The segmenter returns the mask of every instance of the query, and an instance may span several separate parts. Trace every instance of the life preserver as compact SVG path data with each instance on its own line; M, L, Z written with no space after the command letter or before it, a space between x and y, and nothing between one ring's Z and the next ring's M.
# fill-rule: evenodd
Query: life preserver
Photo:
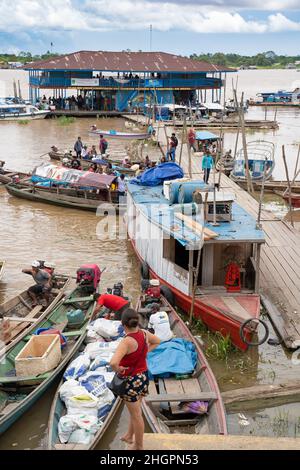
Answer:
M232 291L240 291L241 289L240 268L236 263L230 263L227 268L225 279L225 286L227 290L227 291L231 292Z

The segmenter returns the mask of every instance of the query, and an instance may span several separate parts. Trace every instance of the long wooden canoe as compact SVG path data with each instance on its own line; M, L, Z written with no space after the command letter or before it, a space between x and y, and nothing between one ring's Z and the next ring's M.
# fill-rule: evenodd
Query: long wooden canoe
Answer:
M151 134L147 132L143 133L139 132L140 133L123 132L112 130L99 130L92 127L89 132L90 135L102 135L108 138L116 139L129 140L145 140L151 138Z
M40 321L48 315L53 309L65 294L67 288L69 287L71 280L68 276L60 275L55 275L53 278L53 288L51 292L50 303L46 308L42 303L33 308L32 307L32 302L26 290L17 295L13 298L0 305L0 320L6 318L9 320L9 325L8 329L2 331L1 340L5 345L5 351L17 344L21 337L27 334L31 327L33 322ZM0 350L0 356L3 356L4 350Z
M21 179L29 178L31 176L28 174L23 172L19 172L12 170L3 170L3 172L0 172L0 183L3 184L13 183L13 178L17 176Z
M85 291L83 287L76 287L68 297L62 300L47 317L31 326L28 336L23 336L21 340L2 357L0 363L0 434L4 432L32 406L37 401L64 369L68 363L79 349L85 338L87 326L92 317L95 305L93 296L86 297ZM56 368L46 373L34 376L22 377L15 376L15 358L24 347L31 336L38 328L52 328L59 329L67 339L67 344L62 350L62 357L60 362ZM84 313L84 322L74 328L68 325L67 312L75 308L76 309L80 308Z
M118 211L127 205L118 203L118 191L104 189L97 193L91 190L84 191L84 190L72 188L60 188L56 187L48 188L38 187L35 185L17 183L19 184L7 184L5 187L7 191L10 195L32 201L46 203L59 206L96 212L98 208L100 208L103 204L103 209L109 211L105 207L105 205L114 206L117 212Z
M149 392L150 394L143 399L142 404L143 412L147 421L153 432L158 433L183 433L206 434L227 434L227 429L225 411L218 385L213 373L204 354L197 341L193 336L185 324L165 298L162 296L160 301L161 305L161 310L167 311L172 331L177 338L182 338L193 343L196 349L198 360L197 367L193 375L189 378L182 379L166 378L157 378L153 381L150 381ZM202 401L209 403L208 412L202 415L199 415L184 411L179 404L191 402ZM141 298L136 309L142 313L144 305Z
M6 261L0 261L0 281L2 277L4 272L5 262Z
M114 403L109 413L105 418L104 423L100 428L89 445L77 444L62 444L59 439L58 432L58 426L60 418L66 414L67 412L64 402L60 398L59 394L59 390L64 381L61 381L55 394L52 404L49 417L48 426L48 450L91 450L95 448L100 442L112 421L120 407L122 400L118 397L116 398Z

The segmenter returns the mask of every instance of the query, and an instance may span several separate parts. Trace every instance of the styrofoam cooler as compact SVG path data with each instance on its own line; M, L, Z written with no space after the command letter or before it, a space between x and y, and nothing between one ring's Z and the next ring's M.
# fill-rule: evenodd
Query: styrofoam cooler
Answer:
M49 371L57 367L61 359L61 353L60 336L56 334L52 335L45 335L33 336L26 345L15 358L15 363L16 375L20 377L35 376Z

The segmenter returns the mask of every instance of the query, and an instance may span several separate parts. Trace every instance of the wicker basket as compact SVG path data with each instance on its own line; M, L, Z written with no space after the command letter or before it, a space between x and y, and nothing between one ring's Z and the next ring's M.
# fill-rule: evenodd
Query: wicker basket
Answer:
M15 362L16 375L20 377L35 376L49 371L55 368L59 363L61 359L61 352L60 339L59 335L53 334L55 335L47 335L33 336L28 343L20 352L16 357Z

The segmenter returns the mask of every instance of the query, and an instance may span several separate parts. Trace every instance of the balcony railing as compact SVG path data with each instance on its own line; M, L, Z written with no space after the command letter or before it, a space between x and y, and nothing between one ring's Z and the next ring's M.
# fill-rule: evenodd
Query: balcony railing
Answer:
M71 78L59 77L45 77L41 76L39 77L30 77L29 83L33 86L49 88L56 87L66 88L71 87L82 88L86 87L122 89L135 89L135 90L147 88L153 89L154 88L199 88L203 87L212 88L217 88L222 86L222 81L217 78L197 78L187 79L181 78L153 79L129 79L107 78L101 78L93 79L92 82L87 79L78 79L78 82L71 82Z

